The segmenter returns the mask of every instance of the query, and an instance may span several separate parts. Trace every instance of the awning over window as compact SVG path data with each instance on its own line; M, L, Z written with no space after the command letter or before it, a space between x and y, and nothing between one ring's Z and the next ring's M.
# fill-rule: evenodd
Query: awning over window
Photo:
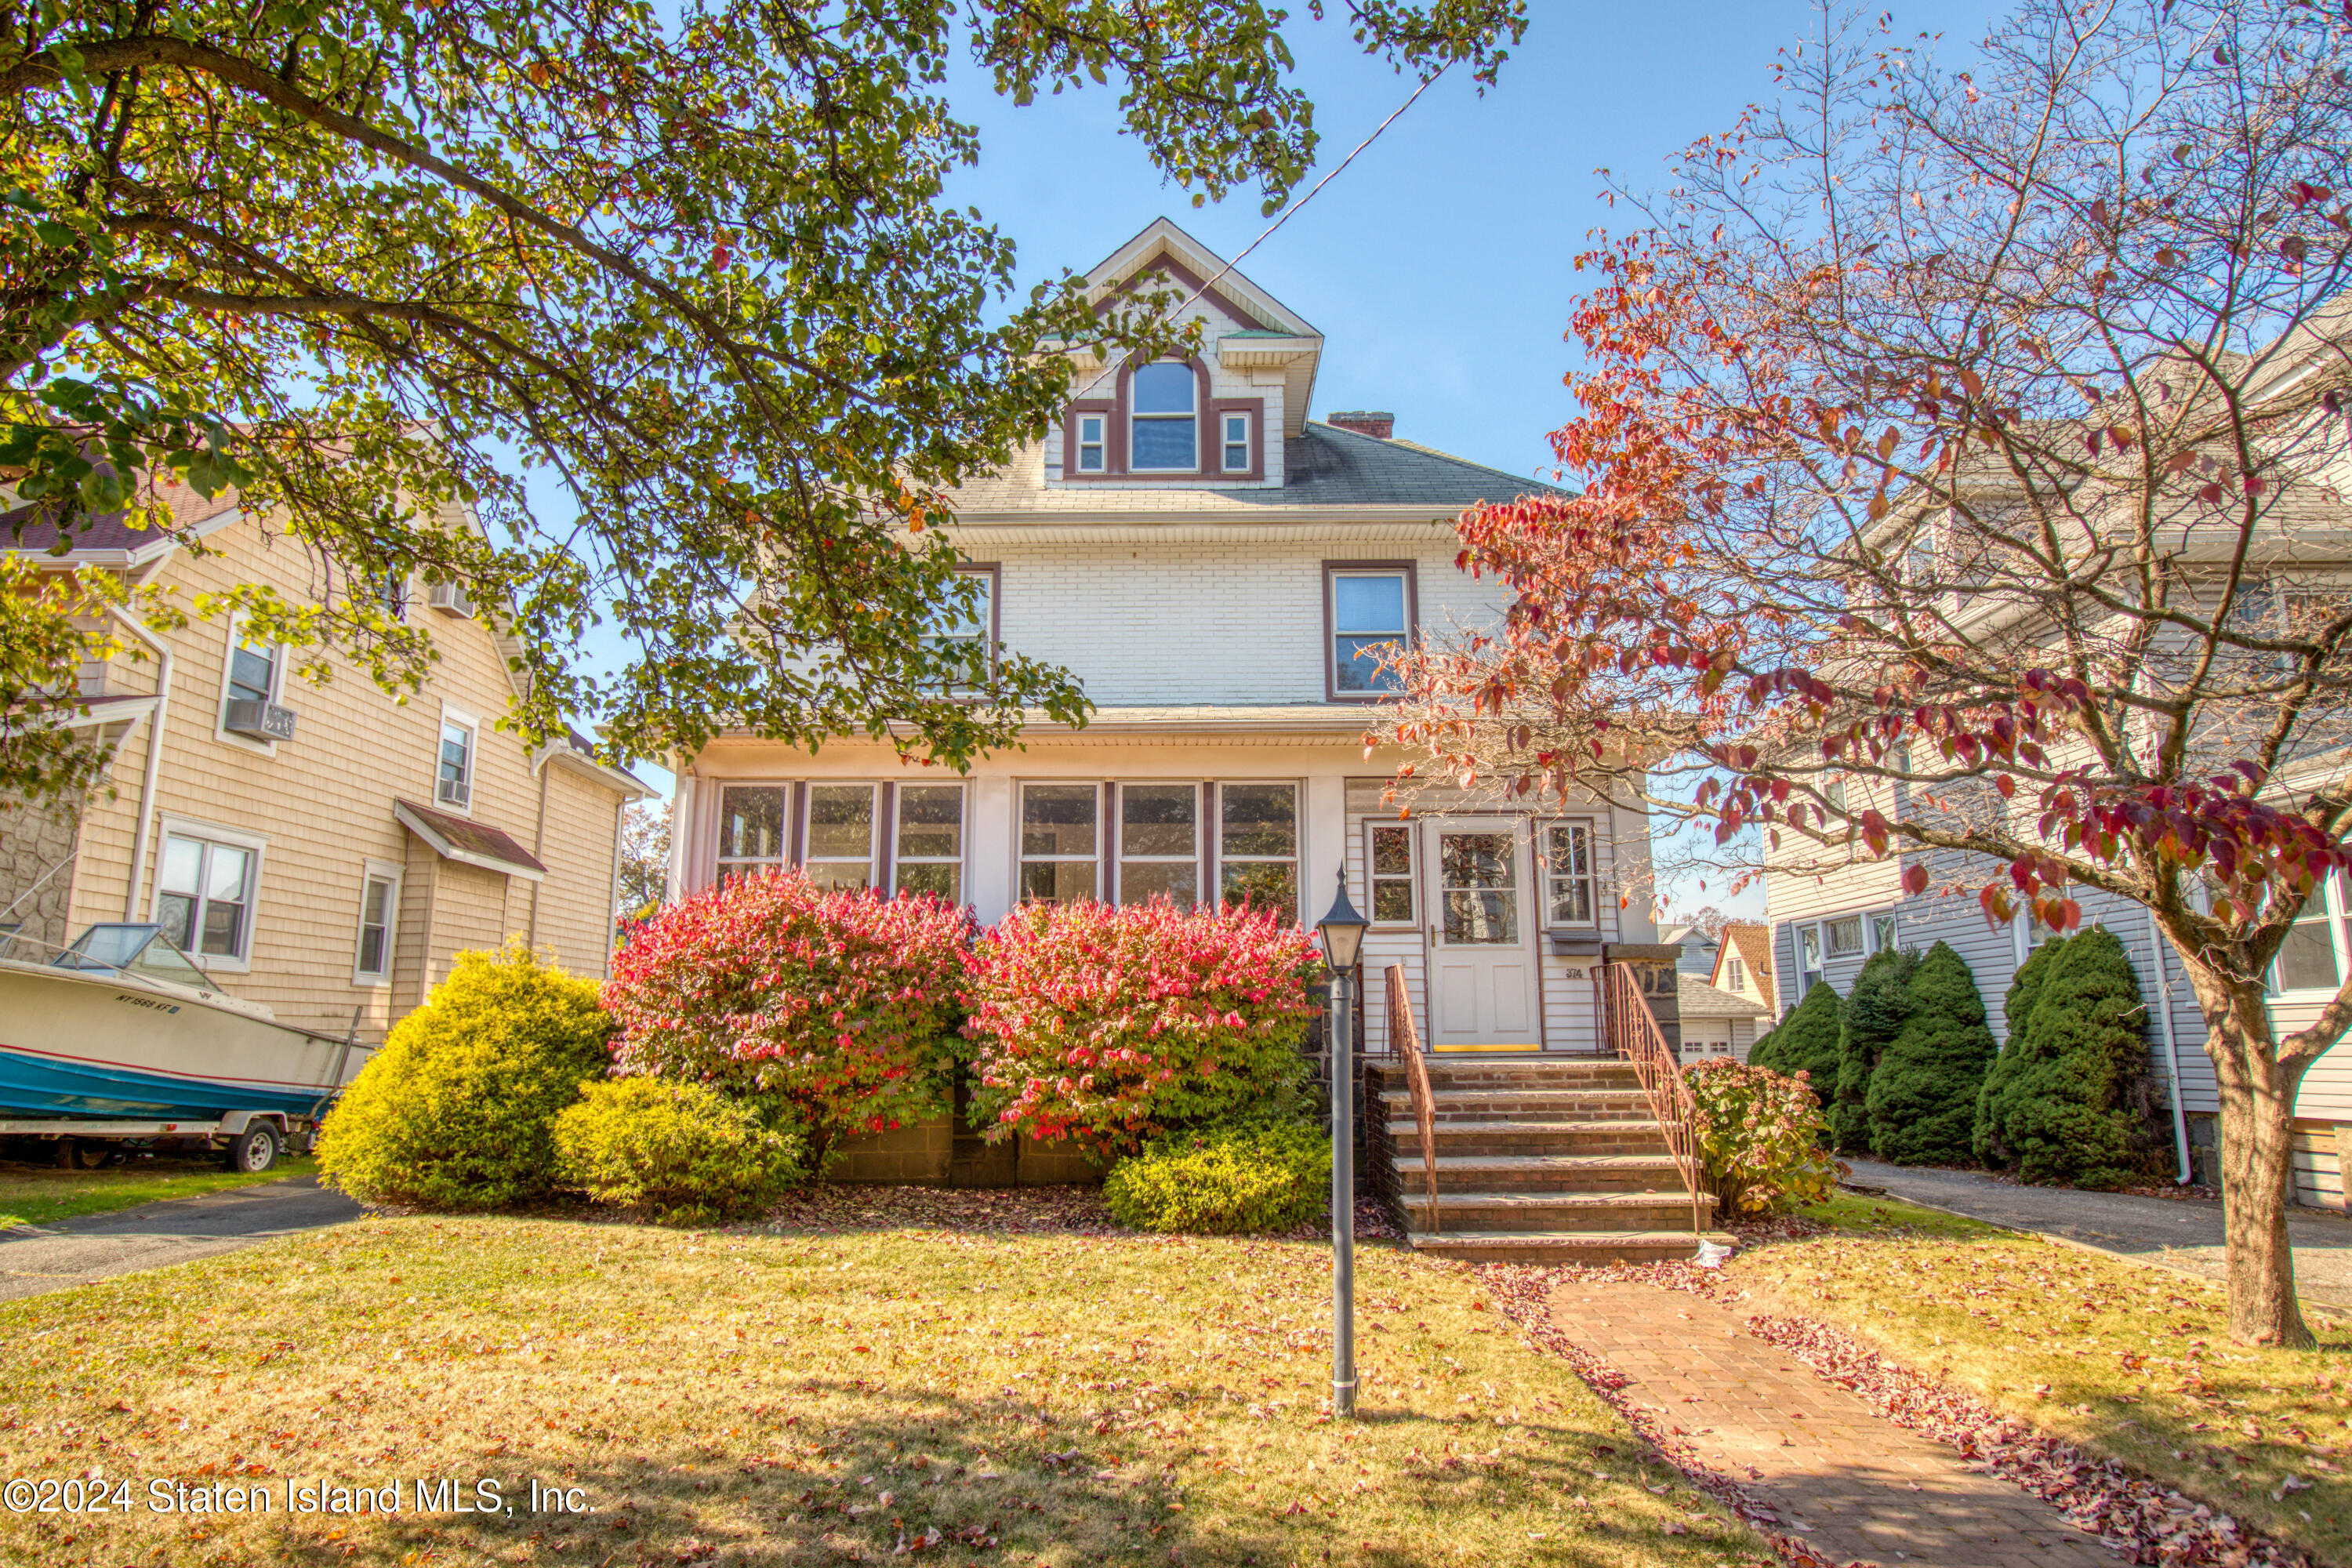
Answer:
M394 817L443 858L531 881L542 880L548 868L509 835L494 827L404 800L394 801Z

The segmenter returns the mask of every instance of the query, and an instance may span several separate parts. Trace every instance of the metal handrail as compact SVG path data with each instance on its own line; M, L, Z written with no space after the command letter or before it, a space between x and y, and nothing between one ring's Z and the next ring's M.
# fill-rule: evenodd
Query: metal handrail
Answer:
M1429 1200L1429 1228L1433 1234L1441 1229L1440 1203L1434 1146L1433 1096L1418 1037L1415 1017L1402 965L1389 965L1386 971L1387 1031L1393 1054L1402 1055L1406 1064Z
M1701 1196L1706 1182L1697 1149L1697 1108L1673 1051L1629 966L1619 962L1601 964L1605 1026L1612 1047L1633 1065L1656 1121L1690 1194L1695 1235L1704 1230Z

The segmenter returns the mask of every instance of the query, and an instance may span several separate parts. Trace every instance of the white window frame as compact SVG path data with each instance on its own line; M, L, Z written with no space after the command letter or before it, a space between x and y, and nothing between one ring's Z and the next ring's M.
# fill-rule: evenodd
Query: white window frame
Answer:
M1541 821L1542 837L1538 854L1542 887L1544 926L1545 930L1582 932L1599 930L1602 921L1598 858L1598 833L1593 818L1557 818ZM1553 871L1551 858L1551 835L1556 829L1583 829L1588 869L1580 878L1574 873L1560 874ZM1590 921L1563 922L1554 919L1554 882L1570 883L1584 881Z
M236 652L247 640L242 634L248 618L240 614L229 618L215 710L215 739L264 756L275 756L278 743L228 731L226 725ZM266 700L275 704L281 701L289 651L286 645L279 644L273 647L270 689Z
M1869 921L1867 916L1860 911L1845 915L1825 918L1820 923L1822 930L1822 944L1824 959L1866 958L1869 954ZM1855 945L1850 950L1841 951L1834 945L1833 929L1850 921L1856 924Z
M1798 976L1797 999L1801 1003L1813 984L1825 983L1826 935L1819 922L1809 922L1795 929L1795 965ZM1809 941L1811 948L1809 963L1807 948Z
M1877 910L1864 912L1866 955L1899 947L1899 923L1896 911L1890 910ZM1882 933L1882 923L1887 930Z
M1117 820L1112 826L1116 835L1113 858L1115 879L1114 900L1122 905L1128 904L1127 875L1129 865L1188 866L1193 873L1193 897L1190 907L1199 907L1202 901L1201 874L1203 821L1203 793L1200 782L1177 779L1141 779L1117 783ZM1139 855L1128 852L1126 838L1126 809L1130 789L1190 789L1192 802L1191 846L1184 854Z
M352 985L377 989L390 984L395 962L404 868L397 864L371 858L364 862L353 950ZM382 969L371 972L362 965L367 929L367 900L369 889L379 881L390 885L386 901Z
M480 792L481 722L477 714L445 701L435 733L432 753L432 797L435 808L469 818ZM442 794L443 749L450 728L463 729L467 734L465 775L466 799L453 803Z
M1201 448L1203 416L1199 375L1191 364L1184 361L1162 360L1137 368L1137 374L1158 365L1172 365L1184 371L1190 401L1188 412L1158 411L1147 413L1137 410L1130 380L1128 419L1129 425L1128 472L1137 474L1196 474L1202 469ZM1137 461L1136 427L1149 422L1173 422L1180 419L1189 421L1194 432L1191 462L1172 466L1149 467Z
M1025 868L1030 864L1085 863L1091 868L1087 899L1100 897L1102 857L1106 847L1102 786L1099 780L1045 778L1016 781L1013 795L1013 849L1014 860L1013 895L1016 905L1032 901L1025 889ZM1083 855L1058 852L1032 855L1024 847L1026 792L1032 788L1084 788L1093 791L1093 850Z
M742 875L782 869L790 862L794 805L793 781L725 779L718 782L711 839L715 883L725 881L730 874ZM732 790L756 790L775 792L781 795L777 815L777 843L774 857L726 856L724 838L727 793Z
M1096 412L1076 414L1074 420L1074 449L1071 461L1072 472L1099 474L1107 471L1108 415ZM1090 452L1094 459L1090 464L1087 459ZM1089 440L1089 426L1093 435Z
M1746 987L1744 961L1738 958L1727 958L1726 962L1726 976L1733 992L1744 991Z
M257 934L268 837L168 812L159 812L148 914L149 921L161 924L164 858L169 839L176 837L245 850L250 854L239 954L235 957L188 951L188 959L208 973L246 973L252 970L252 956ZM201 943L202 908L192 932Z
M927 645L978 643L986 656L986 668L992 678L996 669L998 651L994 638L999 612L997 597L1002 586L999 569L992 564L976 563L957 565L954 574L959 580L973 578L984 585L977 629L950 632L935 630L928 624L919 637ZM962 682L950 682L950 690L969 689Z
M1411 820L1371 820L1366 822L1363 851L1365 859L1366 912L1376 928L1420 929L1419 873L1421 858L1417 841L1422 835L1417 822ZM1382 831L1401 835L1406 847L1407 871L1401 877L1393 873L1381 874L1377 869L1376 844ZM1403 881L1408 890L1405 917L1401 920L1381 920L1377 913L1379 884Z
M962 781L927 782L898 784L890 828L892 858L890 897L900 896L902 873L908 867L949 866L952 870L954 889L948 901L960 906L970 902L964 896L968 881L967 868L971 840L971 790ZM904 850L905 804L908 795L915 790L956 790L958 798L957 853L951 857L908 855Z
M1219 411L1220 438L1218 445L1221 471L1226 474L1247 474L1252 468L1253 444L1251 437L1251 417L1246 412ZM1241 448L1242 459L1237 465L1231 459L1234 447Z
M869 781L822 779L807 781L802 790L800 842L802 847L801 869L814 883L817 880L814 868L819 866L865 866L866 889L877 889L881 821L879 784ZM862 861L856 857L816 854L814 814L817 794L824 790L854 791L861 788L866 792L868 803L866 852ZM840 890L822 883L818 885L827 890Z
M2284 988L2279 983L2275 958L2265 976L2265 994L2271 1000L2310 1001L2331 999L2339 992L2344 978L2352 973L2352 952L2347 952L2347 945L2352 945L2352 932L2347 932L2347 909L2342 876L2331 874L2314 895L2322 904L2323 915L2313 916L2306 902L2306 913L2298 919L2297 925L2315 919L2325 919L2335 957L2337 977L2336 986Z
M1292 870L1293 907L1289 912L1293 921L1304 921L1299 906L1307 895L1303 873L1304 816L1306 792L1304 783L1297 779L1244 778L1217 781L1215 795L1216 886L1210 892L1220 909L1226 902L1225 881L1228 869L1234 865L1288 865ZM1234 855L1225 847L1225 802L1229 789L1278 786L1291 790L1293 811L1293 843L1288 856Z

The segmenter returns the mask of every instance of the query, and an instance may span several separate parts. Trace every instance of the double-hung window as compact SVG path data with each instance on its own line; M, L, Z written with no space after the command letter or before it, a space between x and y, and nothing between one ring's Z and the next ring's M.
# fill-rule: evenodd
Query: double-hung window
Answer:
M1098 474L1106 471L1107 439L1106 435L1108 416L1098 413L1083 413L1075 418L1075 448L1070 468L1076 472Z
M789 785L725 785L720 795L717 874L719 881L778 869L783 865L786 854L785 833Z
M1417 924L1414 874L1414 839L1417 829L1411 824L1375 824L1369 826L1371 918L1376 924Z
M166 831L162 843L154 918L179 947L195 956L241 963L248 960L253 908L259 856L257 844L226 842L184 831Z
M1745 975L1743 961L1737 959L1727 960L1726 975L1729 988L1736 993L1745 989Z
M1402 679L1393 668L1383 667L1383 659L1397 654L1410 640L1410 586L1408 572L1402 568L1331 568L1328 584L1331 641L1328 695L1336 700L1362 699L1401 690Z
M467 717L445 711L440 731L435 791L436 803L463 811L469 809L473 787L478 725Z
M1219 851L1220 897L1224 903L1250 903L1297 920L1298 906L1297 863L1298 847L1297 785L1286 783L1222 784L1218 789L1220 829Z
M1567 822L1549 824L1544 830L1549 923L1552 928L1591 927L1598 924L1592 829L1589 823Z
M964 838L965 789L961 784L902 785L897 789L893 892L930 894L952 904L961 903Z
M2278 951L2272 968L2270 983L2272 993L2316 992L2333 994L2340 986L2345 971L2346 924L2344 889L2340 879L2332 877L2312 892Z
M1130 470L1139 472L1197 472L1202 467L1198 445L1199 418L1197 378L1191 365L1179 362L1160 362L1138 368L1131 378Z
M1822 977L1822 942L1821 926L1808 924L1798 929L1798 965L1799 982L1797 994L1800 1001Z
M387 863L368 862L363 875L353 973L354 984L381 984L390 980L397 919L401 878L399 870Z
M268 702L276 699L281 650L273 646L264 647L239 640L230 651L226 695L229 701L247 700Z
M1118 902L1130 906L1161 898L1179 908L1190 908L1197 901L1199 879L1199 788L1192 783L1140 783L1118 785L1119 832L1118 858Z
M986 678L993 664L993 634L997 577L992 566L959 566L954 582L961 603L940 606L927 626L919 640L927 649L957 667L948 684L952 688L963 688Z
M1097 897L1097 824L1100 791L1095 784L1025 784L1021 786L1020 856L1020 896L1024 901L1074 903Z
M1228 474L1245 474L1251 469L1251 420L1248 414L1227 412L1221 416L1222 437L1222 469Z
M875 880L876 784L812 784L808 787L807 832L803 870L811 881L820 889L857 890L873 887Z

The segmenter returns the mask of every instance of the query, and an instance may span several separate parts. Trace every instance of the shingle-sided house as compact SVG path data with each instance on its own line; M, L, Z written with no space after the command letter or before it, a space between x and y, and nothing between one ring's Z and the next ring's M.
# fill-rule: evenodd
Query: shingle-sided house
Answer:
M1255 899L1309 923L1330 904L1339 868L1375 924L1366 948L1368 1037L1384 1037L1383 969L1403 965L1426 1040L1435 1049L1592 1049L1597 1000L1590 972L1605 942L1653 941L1645 895L1622 909L1619 889L1646 866L1646 819L1602 798L1475 807L1423 793L1402 808L1384 797L1399 759L1364 747L1389 691L1376 649L1493 620L1497 591L1457 570L1454 520L1465 506L1528 492L1534 483L1397 437L1388 414L1308 417L1325 341L1309 322L1163 218L1136 236L1089 274L1103 304L1150 277L1197 298L1202 351L1190 361L1106 365L1081 358L1066 417L1003 472L961 489L947 532L987 592L989 634L1004 648L1068 668L1097 707L1083 730L1034 722L1018 749L983 759L962 779L900 765L885 742L837 740L814 754L746 735L722 736L679 763L672 893L762 867L797 866L828 885L936 890L994 921L1021 900Z

